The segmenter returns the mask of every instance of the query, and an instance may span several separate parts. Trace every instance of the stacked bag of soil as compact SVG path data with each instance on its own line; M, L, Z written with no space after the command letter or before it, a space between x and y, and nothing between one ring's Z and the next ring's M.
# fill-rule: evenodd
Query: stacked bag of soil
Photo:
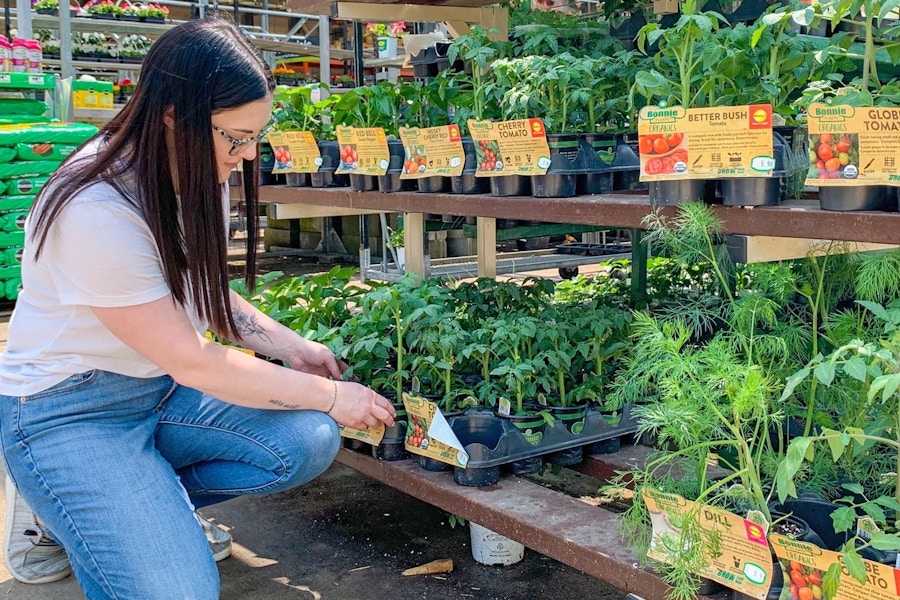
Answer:
M0 125L0 296L15 301L21 288L21 262L25 219L38 193L59 164L82 143L98 131L97 127L89 124L48 122L41 116L49 107L39 100L0 98L0 123L13 123ZM39 122L27 122L33 118Z

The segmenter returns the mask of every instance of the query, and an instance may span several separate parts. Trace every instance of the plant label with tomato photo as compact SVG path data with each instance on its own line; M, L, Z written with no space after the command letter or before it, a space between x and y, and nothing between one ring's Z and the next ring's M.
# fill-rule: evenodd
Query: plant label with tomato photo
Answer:
M321 155L317 143L310 131L273 131L267 135L266 139L272 147L275 161L272 173L312 173L318 171L322 163Z
M685 542L681 539L682 530L680 525L688 520L718 539L717 552L712 551L712 544L704 544L703 568L696 575L716 581L725 586L757 599L765 600L772 582L773 563L764 527L752 521L722 509L687 500L679 495L644 487L642 491L642 496L649 513L652 526L652 537L647 557L668 564L674 563Z
M785 585L779 600L896 600L900 594L900 571L888 565L865 559L859 559L862 564L858 567L865 577L864 584L849 574L846 568L842 566L839 584L833 594L829 595L824 591L830 587L822 583L832 565L841 564L841 553L820 548L815 545L774 533L770 538L773 549L783 572Z
M808 123L810 147L810 166L805 184L815 186L900 185L900 108L870 107L860 107L815 103L809 106Z
M336 131L340 149L340 164L337 170L338 173L351 173L361 175L380 176L385 175L389 166L390 156L387 139L383 128L371 128L337 127Z
M497 122L468 120L468 125L471 136L475 143L476 157L476 177L488 177L514 175L545 175L550 165L550 152L543 122L539 119L522 119L518 120Z
M405 443L405 447L409 452L437 460L458 467L465 468L469 458L465 450L437 405L423 398L410 395L403 393L403 400L408 416L408 423Z
M383 423L379 423L377 427L361 430L339 425L339 432L341 437L357 440L375 446L380 445L385 433L385 427Z
M402 179L416 179L434 176L444 176L453 177L461 175L464 165L464 155L459 127L454 124L446 126L427 128L401 128L399 132L405 151L403 168L400 177Z
M775 166L773 144L771 104L745 105L745 106L686 109L677 106L669 107L649 106L640 110L638 125L641 181L749 177L771 177Z

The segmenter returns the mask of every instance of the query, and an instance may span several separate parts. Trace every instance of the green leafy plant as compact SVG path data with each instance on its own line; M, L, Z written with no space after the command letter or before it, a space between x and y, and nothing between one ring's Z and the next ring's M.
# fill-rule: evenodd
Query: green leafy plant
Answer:
M776 480L779 497L782 502L790 496L797 496L796 478L804 464L817 460L815 448L820 442L827 447L827 455L836 463L842 460L855 461L862 453L877 453L876 447L887 449L896 462L892 477L893 489L857 503L845 497L846 506L837 509L832 514L835 530L855 532L856 520L859 512L866 514L882 525L895 521L900 511L900 479L896 474L900 468L900 390L900 301L894 301L886 308L878 303L859 301L884 327L882 335L875 341L852 340L827 356L818 355L789 379L782 394L782 400L786 400L805 379L812 378L824 387L832 386L847 377L860 383L864 392L866 421L840 429L823 429L818 434L799 437L792 440L785 457L779 465ZM868 545L881 550L900 550L900 537L894 528L892 532L876 532L866 541L855 535L841 548L841 560L829 569L824 580L825 590L837 590L842 567L861 583L867 581L867 571L859 553L860 549ZM858 496L864 496L863 486L856 484L844 488Z
M715 67L721 58L721 47L711 41L711 37L721 24L728 23L723 16L713 11L698 12L697 0L687 0L681 4L681 15L673 27L663 28L657 23L650 23L641 28L636 39L639 51L648 52L648 45L658 44L659 49L654 57L655 68L649 71L637 72L632 90L632 106L637 93L648 98L657 97L669 104L689 108L704 106L711 103Z

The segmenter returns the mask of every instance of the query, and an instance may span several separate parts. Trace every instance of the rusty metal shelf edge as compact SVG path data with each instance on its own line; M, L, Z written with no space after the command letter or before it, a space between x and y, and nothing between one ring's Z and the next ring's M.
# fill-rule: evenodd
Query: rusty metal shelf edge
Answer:
M430 504L496 531L523 544L527 547L647 600L666 600L669 587L652 571L640 568L635 557L620 535L621 521L619 515L583 502L526 480L511 476L502 478L497 485L479 488L461 486L454 483L452 473L426 471L420 468L417 460L382 461L345 448L338 451L337 462Z
M643 219L653 210L646 194L610 194L564 198L500 197L481 195L432 194L412 192L385 193L351 191L347 188L322 189L279 186L262 186L260 190L261 201L265 202L377 210L383 212L430 213L611 226L629 228L641 228ZM842 212L820 210L817 200L792 200L777 206L747 208L714 206L715 213L723 221L726 233L900 244L900 214L876 211ZM676 207L664 207L662 213L668 216L676 215Z

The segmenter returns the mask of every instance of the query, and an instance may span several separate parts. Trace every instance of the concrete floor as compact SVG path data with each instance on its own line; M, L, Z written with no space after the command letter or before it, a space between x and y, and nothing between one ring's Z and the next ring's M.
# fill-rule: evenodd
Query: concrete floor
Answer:
M555 600L624 599L625 592L528 549L522 562L508 567L487 567L472 559L468 527L449 527L448 513L336 464L321 477L302 488L271 496L239 498L204 510L204 515L233 533L235 543L232 557L219 563L223 599L286 600L290 599L331 600L458 600L462 597L489 600L551 598ZM0 560L0 598L19 600L77 600L85 598L73 576L52 584L24 585L14 580ZM414 577L401 577L402 570L442 558L452 558L455 568L450 574ZM10 310L0 311L0 352L5 348ZM4 530L5 496L0 489L0 537ZM0 471L0 487L5 478Z

